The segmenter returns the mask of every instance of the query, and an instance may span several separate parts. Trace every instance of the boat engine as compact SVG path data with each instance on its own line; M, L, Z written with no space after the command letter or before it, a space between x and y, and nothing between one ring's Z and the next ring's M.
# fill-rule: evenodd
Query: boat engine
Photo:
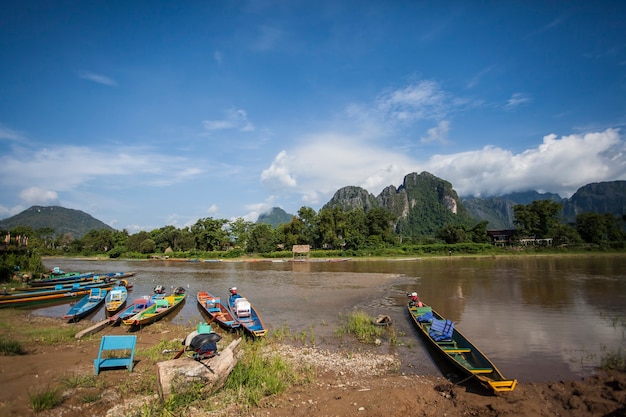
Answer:
M211 332L213 333L206 333L198 334L192 338L189 347L193 352L194 350L193 358L198 361L203 359L207 359L213 357L218 354L217 349L217 342L222 339L218 334Z

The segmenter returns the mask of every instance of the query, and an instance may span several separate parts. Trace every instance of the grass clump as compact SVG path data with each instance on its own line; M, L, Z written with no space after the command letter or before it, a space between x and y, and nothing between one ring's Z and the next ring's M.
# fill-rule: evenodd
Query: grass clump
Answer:
M246 353L239 361L229 376L224 387L233 402L245 408L258 405L264 397L282 393L291 386L308 381L310 376L308 370L298 369L275 353L267 353L266 344L256 342L247 344L244 349Z
M59 390L55 388L53 389L47 388L33 393L29 393L29 401L32 408L35 412L38 412L51 409L62 403L62 396Z
M14 340L10 340L3 338L5 337L0 337L0 354L2 355L11 356L20 355L24 353L23 349L20 343Z
M336 335L340 337L346 334L354 335L359 342L373 344L382 337L386 331L385 327L374 324L374 320L365 312L360 310L354 310L345 317L344 322L336 331Z
M607 370L611 369L626 372L626 353L621 347L614 351L610 352L606 352L601 359L600 365L601 369Z
M93 375L73 375L71 376L62 378L61 382L65 387L70 388L93 388L97 386L97 378Z

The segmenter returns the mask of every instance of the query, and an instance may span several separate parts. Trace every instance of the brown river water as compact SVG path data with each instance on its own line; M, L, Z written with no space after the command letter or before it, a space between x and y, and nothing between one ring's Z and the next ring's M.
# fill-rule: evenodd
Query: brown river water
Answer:
M457 328L486 354L505 376L523 381L540 381L578 378L590 375L605 353L625 348L626 314L626 255L620 256L596 256L467 258L372 260L282 262L198 262L55 259L43 259L47 268L60 267L63 271L136 272L129 300L151 292L159 283L169 289L180 285L187 290L188 298L184 306L165 320L193 326L204 320L196 303L196 292L206 290L226 299L230 287L234 286L255 305L269 330L284 329L323 349L345 348L398 354L402 372L450 376L450 370L427 348L406 312L407 292L417 291L421 299L447 318L453 320ZM391 316L397 340L395 344L385 343L378 347L360 344L347 336L338 339L336 332L346 315L355 309L366 311L372 317L382 314ZM69 309L69 303L35 309L32 314L60 317ZM86 320L99 321L105 318L102 308Z

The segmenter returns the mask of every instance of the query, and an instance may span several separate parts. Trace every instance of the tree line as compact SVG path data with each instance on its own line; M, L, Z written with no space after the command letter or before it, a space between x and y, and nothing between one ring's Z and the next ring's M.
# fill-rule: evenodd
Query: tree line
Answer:
M265 254L290 250L295 245L310 245L313 250L340 251L350 254L367 253L385 248L395 248L408 245L449 245L468 244L487 245L491 244L486 221L470 224L449 224L439 230L432 236L402 236L397 230L398 219L390 212L379 207L366 211L359 209L345 211L338 207L321 209L317 211L304 205L290 221L275 228L267 224L250 222L240 218L233 220L206 218L199 219L191 226L179 228L171 225L149 231L142 231L132 234L125 230L92 230L79 239L75 239L69 234L57 236L52 228L31 229L21 225L10 232L30 236L30 249L36 249L41 255L66 254L105 254L113 258L135 254L140 257L150 254L181 253L190 254L219 253L227 257L236 257L248 254ZM583 244L621 247L625 239L624 228L624 218L610 214L586 213L579 214L573 224L561 221L562 205L551 200L539 200L527 205L514 205L515 238L551 239L554 245L564 245L575 246Z

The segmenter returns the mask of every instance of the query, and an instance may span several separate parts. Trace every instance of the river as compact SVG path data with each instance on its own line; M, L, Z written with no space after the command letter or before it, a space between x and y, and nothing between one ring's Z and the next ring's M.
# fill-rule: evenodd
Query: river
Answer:
M605 353L624 349L626 322L626 256L488 257L467 258L372 260L289 262L196 262L109 260L84 260L64 258L43 259L47 268L60 267L63 271L135 272L130 299L150 293L157 284L165 285L169 289L179 286L186 288L189 297L182 309L167 319L175 323L193 326L203 320L195 300L197 291L207 290L225 299L231 286L236 286L241 294L251 300L261 315L269 330L286 329L308 343L314 343L323 348L346 344L346 336L338 340L336 332L346 314L355 309L363 310L374 317L382 313L391 317L398 342L374 348L397 354L401 358L403 372L436 374L449 372L428 351L406 312L407 292L417 291L421 299L447 318L485 353L506 377L526 381L543 381L579 378L590 375ZM36 309L32 314L59 317L70 307L66 304ZM104 320L104 309L88 319L95 321ZM371 347L352 342L350 348L367 350Z

